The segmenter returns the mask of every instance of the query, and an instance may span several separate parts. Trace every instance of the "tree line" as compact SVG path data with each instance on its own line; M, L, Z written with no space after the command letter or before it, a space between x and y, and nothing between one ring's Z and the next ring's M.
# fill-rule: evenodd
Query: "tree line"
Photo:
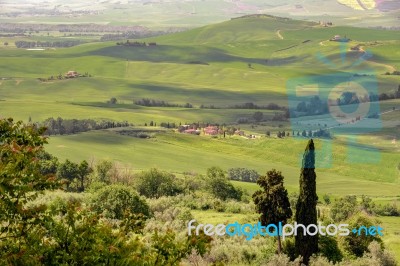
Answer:
M175 104L167 102L163 100L158 100L146 98L145 98L138 100L134 101L134 104L142 106L151 107L174 107L189 108L193 108L193 105L189 103L187 103L183 105L179 104Z
M336 99L336 105L341 106L369 102L386 101L384 100L400 99L400 84L396 92L390 93L384 93L376 94L372 93L367 95L360 96L353 92L348 91L341 93L340 97ZM319 96L313 96L307 101L302 101L297 104L296 108L290 108L290 116L295 117L305 115L320 115L329 113L328 102L321 100Z
M127 127L131 125L126 121L120 122L102 120L104 121L96 121L92 119L81 119L83 120L75 119L64 119L60 117L56 118L51 117L40 123L35 123L39 126L45 127L47 131L45 131L47 135L63 135L74 134L87 131L104 129L122 127Z
M48 41L43 42L41 41L15 41L15 44L17 48L25 48L48 47L54 47L58 48L69 47L75 46L83 43L82 41L72 40L69 40L65 41L56 41L52 42Z
M228 107L231 109L256 109L275 110L284 110L287 108L279 105L275 103L270 103L264 106L262 105L258 105L252 102L248 102L248 103L239 104L235 104L235 105Z

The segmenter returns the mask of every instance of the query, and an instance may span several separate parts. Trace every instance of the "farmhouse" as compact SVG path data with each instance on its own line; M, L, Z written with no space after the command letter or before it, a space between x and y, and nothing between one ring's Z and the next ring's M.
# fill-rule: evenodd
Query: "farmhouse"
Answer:
M189 129L182 131L187 134L191 134L200 135L200 130L198 130L191 128L193 129Z
M218 135L218 127L216 126L209 126L205 128L204 127L203 131L205 135Z
M75 71L68 71L65 75L66 78L74 78L79 76L79 74Z
M244 132L245 131L237 130L233 133L236 135L240 136L244 136L245 135Z
M339 35L335 35L334 37L330 39L330 41L343 42L348 42L351 40L346 37L347 36L342 37Z

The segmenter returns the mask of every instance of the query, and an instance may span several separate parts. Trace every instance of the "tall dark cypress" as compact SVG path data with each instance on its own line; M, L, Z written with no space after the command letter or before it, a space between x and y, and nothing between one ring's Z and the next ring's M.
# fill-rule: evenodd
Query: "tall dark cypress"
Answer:
M308 143L303 156L302 166L300 178L300 189L298 201L296 207L296 212L295 219L298 224L302 224L307 227L309 224L313 224L317 225L317 211L316 207L318 198L316 192L315 154L315 149L313 140L311 139ZM308 265L310 256L318 251L318 234L312 236L303 234L303 230L299 227L295 239L295 248L297 255L302 255L304 264ZM311 233L315 231L315 228L310 228Z

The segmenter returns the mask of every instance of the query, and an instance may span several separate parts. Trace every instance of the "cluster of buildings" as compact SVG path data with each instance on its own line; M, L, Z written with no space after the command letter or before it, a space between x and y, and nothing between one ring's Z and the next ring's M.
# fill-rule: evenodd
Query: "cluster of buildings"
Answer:
M343 42L348 42L351 40L345 36L343 37L342 37L339 35L335 35L334 37L330 39L330 41Z
M200 134L212 136L222 135L226 136L225 135L228 131L224 130L218 126L213 125L209 125L205 127L201 128L196 125L197 124L194 124L190 125L183 125L179 126L178 131L181 133L200 135ZM255 138L255 135L251 135L247 136L245 135L244 131L243 131L239 129L235 129L234 131L230 131L229 133L234 135L252 138Z

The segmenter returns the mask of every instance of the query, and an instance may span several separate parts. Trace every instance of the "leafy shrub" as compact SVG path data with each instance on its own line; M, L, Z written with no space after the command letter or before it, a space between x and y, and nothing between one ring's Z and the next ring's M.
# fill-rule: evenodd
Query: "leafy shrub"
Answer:
M226 177L225 174L222 169L221 169L217 167L212 167L207 170L207 183L208 189L212 195L216 197L217 198L224 200L231 198L232 199L240 200L242 196L243 192L239 189L235 188L229 181Z
M390 252L386 250L382 249L382 245L379 242L373 241L369 244L368 248L369 254L366 254L366 257L370 257L375 260L379 261L380 265L389 266L396 266L397 264L396 260L393 254Z
M356 196L346 196L343 198L341 198L334 201L331 208L331 218L336 222L342 221L348 219L354 212L358 205Z
M128 212L138 214L140 213L146 216L150 216L150 211L148 206L146 202L138 196L136 192L131 188L119 185L110 185L112 186L105 187L97 191L94 195L92 199L91 205L94 211L98 213L103 213L107 218L118 219L122 219L127 211Z
M346 236L344 236L339 239L342 247L346 253L350 256L362 257L365 252L368 251L368 246L372 241L376 241L382 243L381 238L377 235L375 236L371 235L367 235L364 233L362 231L360 235L352 233ZM357 214L350 219L347 223L349 224L349 228L358 228L361 226L369 227L379 224L378 220L368 216L364 214Z
M246 241L244 237L220 237L214 239L211 246L211 250L203 256L204 265L263 265L263 262L268 261L268 259L272 257L275 251L273 238L257 237L254 238L250 241ZM195 256L186 258L193 260L199 260Z
M137 176L138 181L137 184L137 188L140 194L145 196L149 198L158 198L162 196L173 196L182 192L182 188L178 186L174 175L167 172L161 171L157 169L153 168L148 171L144 171Z
M333 237L329 236L320 236L318 240L318 245L319 253L330 261L334 263L341 261L343 258L342 252L340 250L338 246L337 240Z
M228 175L231 180L235 180L247 182L256 182L258 178L260 175L254 170L243 168L231 168L229 169L228 170Z

